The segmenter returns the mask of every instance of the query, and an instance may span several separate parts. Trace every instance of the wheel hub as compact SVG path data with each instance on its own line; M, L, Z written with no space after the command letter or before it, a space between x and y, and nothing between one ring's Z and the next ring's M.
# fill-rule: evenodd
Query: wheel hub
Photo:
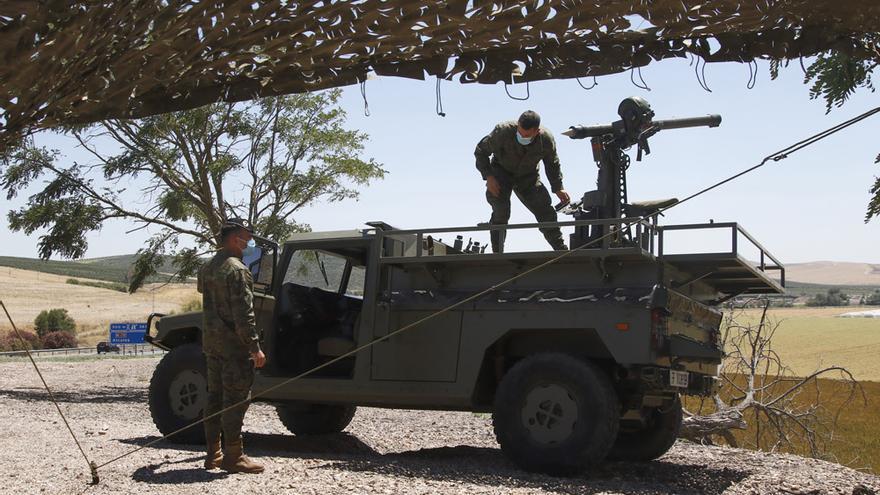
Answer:
M206 381L203 375L199 371L193 370L187 370L178 374L171 383L169 390L169 395L171 407L174 414L184 419L191 420L200 417L205 406L207 391Z
M568 438L573 432L578 415L578 406L571 393L565 388L558 384L536 386L528 393L522 412L522 423L529 432L533 440L542 444L553 444L561 442Z

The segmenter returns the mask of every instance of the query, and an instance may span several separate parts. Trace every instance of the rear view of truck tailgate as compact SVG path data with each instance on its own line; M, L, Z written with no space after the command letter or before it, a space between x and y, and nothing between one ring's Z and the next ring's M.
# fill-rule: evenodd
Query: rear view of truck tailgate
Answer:
M672 357L709 363L720 363L723 353L719 346L722 313L716 309L705 305L674 291L669 290L666 304L666 330L669 346L669 352Z

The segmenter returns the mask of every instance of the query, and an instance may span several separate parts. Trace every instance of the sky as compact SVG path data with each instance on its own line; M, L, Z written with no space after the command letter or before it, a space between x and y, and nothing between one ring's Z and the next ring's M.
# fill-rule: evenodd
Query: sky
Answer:
M421 81L387 77L370 79L365 86L370 115L366 117L359 87L345 87L341 104L348 114L347 126L370 134L364 156L376 159L389 172L385 179L363 188L359 199L311 205L295 218L317 231L359 228L369 221L381 220L400 228L463 226L487 221L491 211L484 197L485 185L474 166L474 147L499 121L514 120L523 110L532 109L542 115L542 124L556 136L566 189L575 199L595 187L596 171L587 140L572 140L559 134L571 125L609 123L617 119L616 109L623 97L640 96L650 101L657 119L722 114L721 127L663 131L651 139L652 154L639 163L634 160L627 177L630 201L676 197L681 198L758 163L766 155L878 105L877 96L863 90L842 107L826 115L824 100L810 100L799 64L794 63L771 82L767 64L760 63L755 88L748 89L749 65L732 63L710 64L705 68L709 93L701 88L687 60L665 60L641 69L650 92L633 86L628 73L598 78L598 85L587 92L574 80L530 83L526 102L509 98L503 85L481 85L444 81L440 84L445 118L435 114L435 80ZM873 161L880 151L880 116L876 116L779 162L774 162L750 174L668 212L662 224L737 221L785 264L822 260L880 263L880 220L864 223L869 188L880 169ZM125 234L133 225L117 220L89 236L88 258L134 253L149 235L149 230ZM35 257L40 232L30 236L9 231L5 213L24 204L25 196L0 203L1 255ZM68 140L49 132L36 136L37 143L58 149L72 160L87 160L86 155ZM509 236L509 249L544 249L544 240L536 231ZM533 222L530 212L513 198L511 223ZM708 250L717 237L687 238L694 250ZM526 84L507 87L513 96L525 97ZM580 80L588 87L592 80Z

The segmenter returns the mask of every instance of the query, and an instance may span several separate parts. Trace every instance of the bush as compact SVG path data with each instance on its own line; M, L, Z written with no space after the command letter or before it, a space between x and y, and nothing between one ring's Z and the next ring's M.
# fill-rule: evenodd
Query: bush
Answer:
M864 300L866 304L874 306L880 305L880 290L875 290L874 292L868 295Z
M197 298L192 298L182 304L180 308L179 313L197 312L203 310L202 301L201 297L195 297ZM178 314L178 311L173 310L168 313L169 315Z
M200 311L203 309L202 302L202 298L193 298L187 302L182 305L181 310L182 313Z
M806 303L807 306L845 306L849 305L849 296L844 293L838 288L833 288L828 290L826 294L820 293L809 299Z
M65 331L54 331L46 334L42 337L42 344L44 349L56 349L77 347L77 339L72 333Z
M20 330L21 337L30 345L30 349L40 349L42 346L40 338L37 334L28 331ZM14 337L17 341L19 340L15 333L13 332L8 335Z
M0 337L0 352L8 352L28 350L32 350L33 348L29 342L25 341L24 345L14 333L10 333Z
M60 308L48 310L42 311L37 317L34 322L36 332L41 339L51 332L62 331L67 332L73 335L76 327L74 319L70 317L66 309Z

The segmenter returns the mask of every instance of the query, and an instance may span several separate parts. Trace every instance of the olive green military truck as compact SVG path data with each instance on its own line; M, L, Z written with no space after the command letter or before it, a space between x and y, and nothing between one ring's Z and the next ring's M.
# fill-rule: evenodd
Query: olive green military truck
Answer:
M669 201L628 203L623 187L607 188L600 179L599 188L564 210L576 219L553 224L571 230L571 251L559 261L528 272L561 254L550 251L488 253L465 238L487 239L492 228L539 237L538 224L403 230L376 221L363 230L302 234L280 246L261 240L258 256L245 262L253 271L256 289L255 308L268 365L256 373L254 400L274 404L282 423L295 435L328 434L344 430L359 406L489 412L503 453L523 469L559 474L574 473L605 459L648 460L662 456L674 443L682 421L681 395L708 395L714 391L722 352L719 346L720 303L739 294L782 292L785 268L736 223L659 226L658 214ZM165 435L200 419L205 397L205 363L200 349L202 314L193 313L169 316L152 315L149 342L170 352L157 365L149 390L150 411L157 428ZM622 125L571 128L570 137L593 136L593 151L606 183L619 185L625 175L620 160L628 138L626 107L621 109ZM700 235L722 240L724 247L694 254L687 249ZM172 437L188 443L204 440L200 425ZM288 379L331 361L328 365L293 382ZM642 138L652 113L636 123ZM497 287L450 310L445 309L491 287ZM432 315L436 316L402 332L393 332ZM671 129L684 121L657 121ZM646 103L636 102L636 111L645 112Z

